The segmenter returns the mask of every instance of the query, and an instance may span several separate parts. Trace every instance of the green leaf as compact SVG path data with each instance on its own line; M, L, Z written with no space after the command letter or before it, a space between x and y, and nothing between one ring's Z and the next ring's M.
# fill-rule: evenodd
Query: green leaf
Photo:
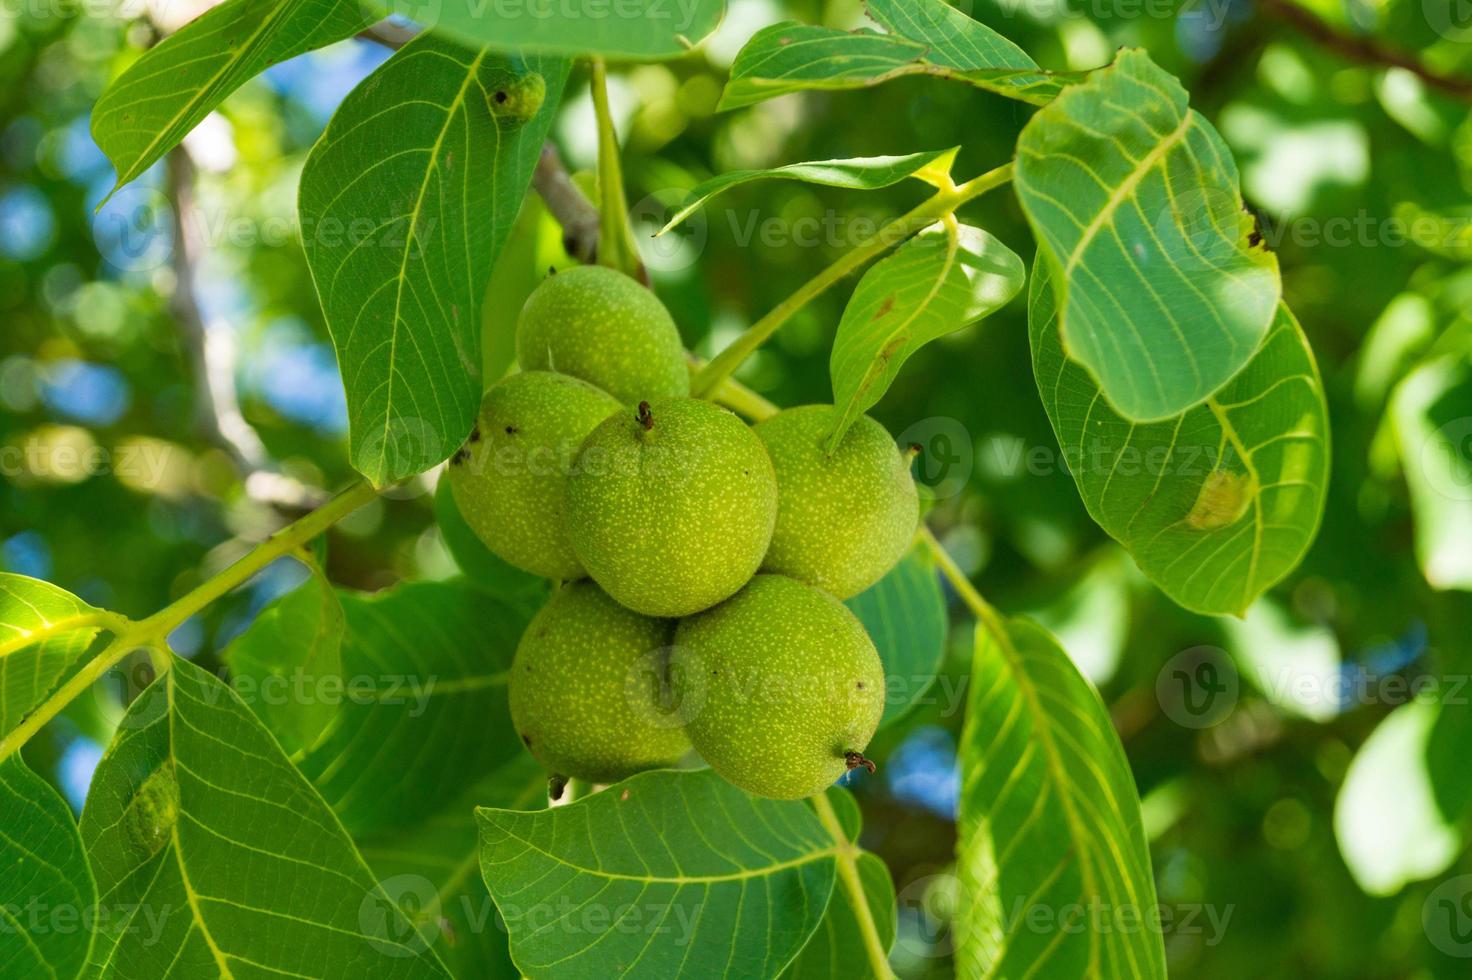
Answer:
M865 273L849 300L839 324L830 357L830 369L835 403L842 411L841 421L828 441L831 452L853 421L880 400L908 358L924 344L968 325L1004 306L1021 288L1026 276L1021 258L982 229L947 221L919 233Z
M1021 101L1042 105L1050 101L1067 86L1082 80L1088 72L1049 72L1040 70L1035 62L1009 39L968 16L962 8L955 7L945 0L867 0L865 8L869 15L889 32L927 45L925 62L947 70L960 80Z
M1323 624L1295 622L1286 609L1269 599L1254 604L1242 619L1227 620L1223 625L1233 653L1233 661L1271 703L1287 712L1318 722L1326 722L1337 716L1343 708L1340 699L1344 693L1344 665L1339 643L1332 630Z
M497 920L496 910L479 872L479 844L474 810L477 804L522 810L547 804L547 774L525 752L478 783L446 809L414 827L376 835L360 841L360 850L385 890L458 978L520 977L510 960L506 931Z
M958 976L1126 977L1154 980L1167 977L1160 931L1146 927L1157 903L1138 795L1125 754L1101 700L1049 633L1027 620L1015 619L978 627L967 716L961 740L961 789L958 852L961 902L954 924Z
M1327 411L1314 357L1293 315L1283 305L1259 352L1249 365L1211 400L1172 419L1152 424L1130 423L1111 409L1087 370L1064 356L1056 329L1054 299L1046 270L1035 264L1029 314L1035 378L1049 419L1089 514L1130 552L1143 572L1178 604L1200 613L1241 615L1256 597L1295 568L1313 540L1324 508L1330 455Z
M844 602L863 624L879 652L886 675L886 705L880 724L881 728L898 720L914 707L936 681L944 655L948 621L945 601L929 550L916 545L877 584Z
M29 770L17 755L0 762L0 897L0 934L6 937L0 944L0 978L50 977L54 980L71 980L79 975L87 961L94 934L86 918L97 902L97 890L76 825L67 803L47 782Z
M118 171L114 190L138 177L244 83L275 64L354 35L370 23L355 0L229 0L208 11L143 54L101 94L92 112L91 135Z
M425 34L413 40L347 96L309 156L301 177L299 209L307 258L335 346L347 394L352 464L378 486L391 483L446 459L469 433L481 395L481 313L491 269L516 217L562 91L568 68L565 61L547 58L509 59L486 50L470 51Z
M298 692L316 692L323 683L340 683L342 675L341 647L345 615L335 592L315 563L308 563L309 579L263 609L249 627L228 646L222 656L230 668L233 688L277 738L288 755L297 755L313 746L336 715L337 707L329 697L298 696Z
M491 597L464 581L406 583L374 595L339 592L346 620L342 654L343 686L311 695L331 699L337 707L335 723L298 764L355 836L414 822L441 809L463 792L463 787L523 752L511 724L507 702L507 679L515 650L532 612Z
M1215 128L1187 105L1186 91L1142 51L1125 49L1112 67L1098 71L1036 114L1019 137L1015 185L1059 297L1060 328L1066 353L1091 370L1113 407L1127 419L1150 421L1172 418L1215 393L1250 361L1272 324L1281 293L1277 259L1260 244L1252 244L1253 219L1243 212L1236 166Z
M95 976L125 980L173 975L201 978L296 976L417 980L448 975L380 889L340 824L312 786L295 770L253 714L224 684L187 661L175 657L171 669L133 702L94 777L80 826L104 906L137 908L139 915L107 920L92 951Z
M488 3L451 3L410 6L410 16L426 29L495 49L647 60L674 58L685 54L718 26L725 12L725 0L624 0L611 4L604 0L561 0L557 3L492 0ZM406 12L395 0L369 0L369 5L387 15Z
M1472 590L1472 365L1465 356L1451 356L1428 362L1407 376L1396 388L1391 403L1391 423L1409 490L1414 519L1416 557L1429 584L1439 589Z
M708 770L683 772L665 770L641 774L568 806L528 813L479 808L482 875L510 930L512 957L524 974L541 978L719 976L775 976L793 959L821 921L834 885L839 844L824 830L813 810L802 801L775 801L749 797Z
M930 180L949 173L957 148L902 155L818 161L791 164L774 168L731 171L699 184L689 192L686 202L656 234L661 235L672 229L719 194L735 186L766 179L789 179L817 185L860 190L874 190L892 186L910 177Z
M898 77L921 74L952 79L1030 103L1044 105L1081 74L1045 72L1014 43L939 0L883 0L867 4L869 14L890 31L884 35L865 29L852 32L785 21L756 32L737 55L718 108L726 111L788 93L807 90L850 90L873 86Z
M108 623L109 615L48 582L10 573L0 573L0 737L12 732L36 706L40 705L77 664L102 626Z
M785 980L868 980L886 980L889 974L879 972L870 957L854 896L850 889L840 884L835 888L822 921L798 957L782 975ZM895 889L887 867L876 855L854 847L849 851L857 879L880 945L887 952L893 944L897 926ZM833 787L826 794L848 843L856 846L861 820L859 808L852 795L840 787Z
M539 608L549 591L549 582L507 563L489 550L465 520L454 499L448 480L441 479L436 489L434 507L436 522L448 550L466 576L494 596L531 609Z
M1442 709L1430 702L1413 701L1392 711L1371 734L1357 752L1346 774L1335 805L1334 828L1344 860L1360 887L1370 895L1394 895L1410 882L1432 878L1449 868L1467 844L1466 827L1460 813L1445 813L1439 804L1437 782L1466 783L1464 752L1443 772L1429 766L1431 742Z

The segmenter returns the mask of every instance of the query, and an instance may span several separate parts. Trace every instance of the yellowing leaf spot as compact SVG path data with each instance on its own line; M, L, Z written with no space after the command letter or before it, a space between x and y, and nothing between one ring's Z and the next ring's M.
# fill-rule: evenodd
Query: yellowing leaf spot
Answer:
M1196 501L1186 518L1186 523L1197 530L1213 530L1234 524L1246 513L1255 492L1251 477L1245 474L1224 470L1216 470L1207 476L1200 490Z

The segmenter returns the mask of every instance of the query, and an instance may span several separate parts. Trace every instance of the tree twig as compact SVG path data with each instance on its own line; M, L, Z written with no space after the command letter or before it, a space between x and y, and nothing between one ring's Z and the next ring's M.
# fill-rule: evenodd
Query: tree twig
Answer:
M1323 47L1353 61L1373 65L1401 68L1419 77L1426 85L1463 101L1472 102L1472 79L1455 77L1438 72L1407 53L1372 37L1357 36L1344 31L1291 0L1258 0L1260 8L1266 15L1288 25Z
M567 252L580 263L590 264L596 261L600 226L599 211L571 179L555 146L551 142L544 144L531 182L552 215L564 231L563 243Z

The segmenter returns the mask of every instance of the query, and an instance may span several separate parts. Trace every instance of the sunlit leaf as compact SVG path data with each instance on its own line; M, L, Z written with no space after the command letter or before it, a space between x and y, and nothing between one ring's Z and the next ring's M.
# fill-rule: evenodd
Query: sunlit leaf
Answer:
M872 958L878 953L871 951L853 894L843 883L842 868L839 883L835 887L823 919L803 950L783 975L784 980L870 980L886 980L889 974L878 971ZM887 867L875 854L855 849L851 853L853 872L860 885L869 921L873 924L874 939L886 953L893 943L896 932L896 903L894 886ZM848 843L856 844L861 821L858 804L846 790L835 786L826 793Z
M1055 282L1064 350L1093 373L1112 407L1125 418L1146 421L1172 418L1214 394L1253 358L1273 322L1281 291L1276 257L1253 239L1253 219L1242 210L1237 171L1229 150L1209 122L1188 107L1186 91L1142 51L1125 50L1112 67L1098 71L1033 116L1018 141L1016 191L1039 242L1039 254Z
M495 598L466 582L408 582L376 594L339 593L347 622L342 651L342 685L308 693L331 701L337 710L331 728L298 763L352 833L358 835L413 822L435 812L460 795L465 786L523 751L512 727L507 702L507 680L514 652L532 612Z
M765 169L729 171L702 183L690 191L684 204L657 233L664 234L726 190L739 185L765 179L790 179L812 184L850 189L871 190L889 187L911 177L924 178L947 174L956 152L956 148L903 155L806 162Z
M849 299L838 327L829 363L835 403L842 413L838 427L829 438L830 452L855 419L880 400L906 361L921 346L983 318L1006 304L1021 288L1026 274L1021 259L997 239L979 228L947 222L922 231L866 272Z
M936 681L945 652L947 617L945 603L936 571L927 549L915 547L875 585L844 602L864 624L882 659L886 678L886 704L880 727L896 722L920 700Z
M511 963L506 933L479 872L479 845L474 811L477 804L519 810L542 807L547 801L547 775L529 754L523 753L481 781L445 809L412 827L386 832L359 841L360 850L382 886L458 978L516 978L521 976Z
M560 0L556 3L513 2L411 4L408 8L393 0L367 0L385 15L406 13L425 28L475 44L502 50L518 50L569 55L597 55L644 60L664 59L682 56L717 27L725 11L725 0L620 0L616 4L601 0Z
M1130 552L1143 572L1176 602L1197 612L1242 614L1256 597L1296 567L1314 538L1324 505L1330 456L1327 409L1312 352L1291 313L1284 306L1254 360L1211 400L1172 419L1150 424L1128 422L1110 407L1088 370L1063 355L1056 325L1054 298L1045 269L1035 264L1029 314L1035 378L1054 432L1090 515Z
M470 51L426 34L409 43L346 98L305 164L298 201L306 254L337 353L347 395L352 465L380 486L421 471L448 457L469 433L482 391L481 312L493 263L517 215L566 79L567 62L549 58L508 58L486 50Z
M17 574L0 573L0 737L12 731L64 678L79 661L108 615L52 584Z
M358 33L371 21L356 0L226 0L148 50L102 93L91 113L91 135L117 169L116 189L138 177L238 88L270 66Z
M1339 700L1344 691L1342 681L1344 668L1339 644L1332 631L1324 625L1295 622L1284 608L1266 599L1254 604L1242 619L1229 620L1223 625L1231 642L1234 662L1272 704L1296 715L1318 721L1326 721L1338 715L1343 707Z
M1392 425L1415 517L1415 553L1428 583L1439 589L1472 590L1472 362L1460 355L1436 359L1416 369L1395 388L1390 411Z
M961 740L961 789L958 853L961 903L953 926L958 977L1041 975L1051 979L1121 977L1163 980L1167 976L1160 932L1145 927L1157 903L1138 795L1125 754L1102 701L1050 635L1028 620L998 621L1001 636L979 625L966 721ZM1050 928L1036 928L1038 910L1049 916Z
M55 789L28 769L17 755L0 762L0 896L5 896L0 915L0 978L46 977L55 980L71 980L79 975L87 961L94 933L83 925L97 900L96 887L71 810Z
M796 955L821 921L834 887L838 846L806 803L752 798L707 770L690 772L658 771L641 774L568 806L531 812L478 808L482 874L510 930L512 958L526 975L551 978L575 977L776 976Z
M223 980L284 975L347 980L369 976L391 980L449 976L384 893L322 798L290 763L250 710L220 680L177 657L171 668L133 703L95 774L80 829L104 904L146 912L145 922L120 915L102 924L92 955L94 975L122 980L173 975Z
M1386 717L1361 746L1346 773L1335 805L1334 828L1344 860L1360 887L1372 895L1393 895L1410 882L1431 878L1450 867L1467 842L1465 822L1459 813L1446 813L1437 800L1437 780L1465 782L1465 753L1449 769L1437 773L1431 768L1429 747L1441 710L1465 710L1465 706L1444 709L1432 703L1417 701L1401 706Z
M231 671L232 685L291 756L312 746L334 718L338 707L330 698L300 695L318 690L322 684L340 680L342 674L341 645L344 626L343 611L334 589L313 563L307 580L263 609L249 627L222 654Z
M940 0L870 0L866 12L889 31L883 35L869 30L848 31L786 22L758 31L737 55L719 108L731 109L801 90L845 90L872 86L900 76L920 74L949 78L1034 104L1045 104L1081 74L1043 72L1031 58L1008 39Z

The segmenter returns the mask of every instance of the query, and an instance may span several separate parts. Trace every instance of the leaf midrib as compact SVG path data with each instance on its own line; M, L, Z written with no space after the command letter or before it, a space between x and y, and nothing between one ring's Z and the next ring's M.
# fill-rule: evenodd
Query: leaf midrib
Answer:
M1059 788L1058 797L1064 809L1064 816L1069 828L1072 844L1082 858L1090 839L1086 826L1076 808L1070 790L1072 783L1052 731L1051 716L1046 712L1005 626L989 616L984 626L997 638L999 648L1006 659L1019 690L1037 722L1036 727L1043 750L1043 757L1054 782ZM1089 896L1100 894L1093 869L1087 860L1081 859L1078 864L1085 889ZM1096 971L1101 963L1099 935L1096 930L1089 930L1089 963ZM1127 872L1122 871L1121 877L1136 908L1140 907L1131 878ZM1125 943L1132 966L1136 966L1132 946Z
M503 826L496 825L496 830L505 836L523 844L526 848L550 859L557 864L570 868L578 872L610 880L620 880L651 884L715 884L764 877L785 870L817 862L826 858L839 858L840 849L837 845L807 854L801 857L765 865L760 868L720 875L688 875L666 876L628 874L587 867L567 860L537 845L530 840Z

